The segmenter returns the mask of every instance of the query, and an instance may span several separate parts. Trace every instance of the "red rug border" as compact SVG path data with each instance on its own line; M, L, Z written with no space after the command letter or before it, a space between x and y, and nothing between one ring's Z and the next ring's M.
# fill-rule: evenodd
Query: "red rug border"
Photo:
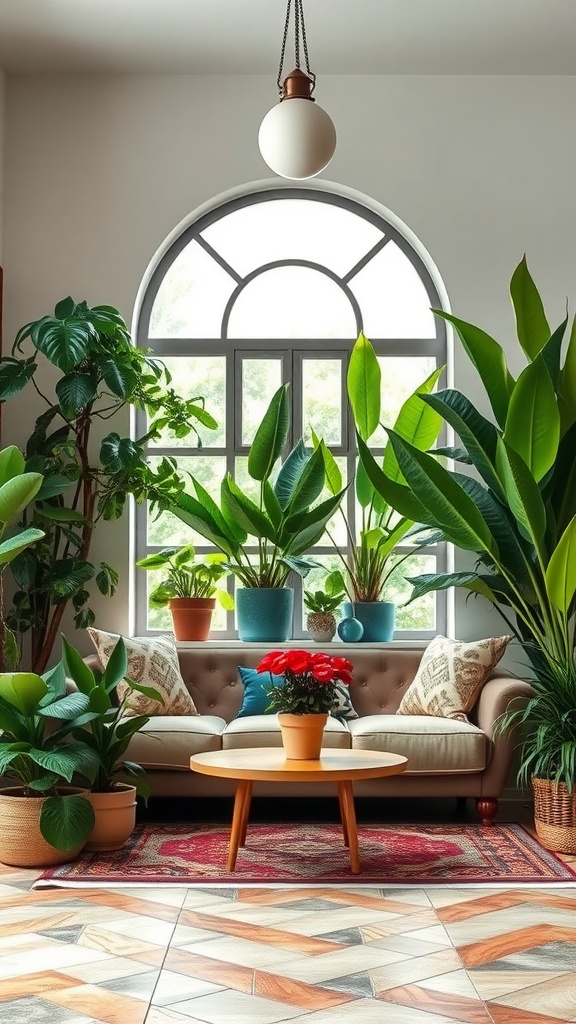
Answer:
M557 864L565 874L542 878L526 875L513 875L497 879L484 878L472 881L469 876L452 875L449 880L427 876L411 877L401 881L390 880L361 872L355 876L351 871L336 878L301 878L264 880L225 872L218 876L192 880L183 878L172 879L162 875L147 876L138 880L110 881L87 877L67 880L65 876L59 877L58 871L67 871L67 863L46 869L33 885L35 889L58 887L83 888L94 887L119 888L123 887L154 886L208 888L239 888L243 886L260 886L266 888L274 888L287 886L328 888L332 886L345 886L350 884L382 889L418 887L422 888L462 886L499 887L513 885L535 885L550 886L576 883L576 870L541 844L538 838L521 823L503 822L490 827L506 827L521 830L528 842L541 858ZM459 823L383 823L376 827L419 828L435 828L454 827ZM172 822L145 822L137 824L134 835L141 835L148 825L171 825L185 829L191 827L189 823L176 821ZM201 827L213 826L228 829L226 822L202 823ZM467 822L457 827L482 829L481 824ZM376 823L359 827L359 837L361 845L362 829ZM321 822L320 825L338 825L333 822ZM255 823L256 828L259 824L283 824L279 823ZM362 851L360 845L360 855L362 864Z

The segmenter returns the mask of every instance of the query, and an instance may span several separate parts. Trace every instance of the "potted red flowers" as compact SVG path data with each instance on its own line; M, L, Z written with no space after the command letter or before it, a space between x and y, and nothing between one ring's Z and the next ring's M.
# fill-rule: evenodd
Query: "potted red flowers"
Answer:
M310 653L304 650L270 651L257 666L257 671L285 676L282 683L271 687L269 694L270 702L267 710L277 712L286 756L291 759L306 760L319 759L323 733L328 714L337 704L336 686L350 684L352 677L352 664L346 658L330 656L324 653Z

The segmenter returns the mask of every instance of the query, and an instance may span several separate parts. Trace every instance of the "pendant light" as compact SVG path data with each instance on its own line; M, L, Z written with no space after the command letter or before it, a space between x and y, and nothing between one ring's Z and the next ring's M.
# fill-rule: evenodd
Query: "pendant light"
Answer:
M274 172L282 177L299 180L310 178L324 170L333 156L336 145L336 132L330 117L315 101L313 95L317 78L310 68L303 10L303 0L294 0L294 33L295 69L282 81L282 77L286 45L292 9L292 0L288 0L277 80L280 102L266 114L259 129L258 142L261 154L267 164ZM300 68L300 43L302 43L305 71Z

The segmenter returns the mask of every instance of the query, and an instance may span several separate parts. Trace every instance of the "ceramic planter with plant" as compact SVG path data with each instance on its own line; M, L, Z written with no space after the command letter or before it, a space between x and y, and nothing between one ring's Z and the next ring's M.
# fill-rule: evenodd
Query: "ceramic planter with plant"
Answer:
M284 677L282 682L268 690L269 702L268 711L277 712L282 735L283 746L288 759L307 760L319 759L323 734L329 712L334 708L337 698L335 688L337 684L351 685L353 665L345 658L300 650L277 651L266 654L257 667L257 672L266 672Z
M447 313L436 313L451 322L484 385L493 416L488 419L462 392L452 389L421 397L457 433L462 446L450 453L460 467L450 471L435 456L419 450L397 431L390 431L390 440L404 480L391 477L376 463L362 437L358 440L363 467L377 492L401 514L441 530L447 540L476 557L476 567L465 571L421 576L413 580L413 598L437 589L460 587L485 597L500 613L528 654L534 677L534 697L505 716L502 727L524 726L519 777L533 776L574 815L571 826L537 800L536 826L546 813L551 819L544 841L555 848L576 852L576 681L575 662L576 550L576 329L574 321L563 352L568 316L555 331L549 327L540 296L523 259L513 274L510 288L518 339L526 362L516 379L509 370L502 346L482 330Z
M100 520L116 520L123 514L129 494L138 502L149 500L153 509L162 511L183 486L174 461L163 456L154 468L146 458L146 447L168 431L177 437L186 437L200 426L212 428L217 424L204 408L203 398L183 399L177 395L166 367L132 344L127 325L116 308L106 305L91 306L68 297L57 304L54 313L24 325L17 335L11 354L0 358L0 402L25 400L26 386L33 390L44 406L26 442L26 469L44 475L43 487L25 513L21 525L43 531L43 540L13 560L10 567L16 586L11 606L6 610L7 625L26 643L27 663L37 672L43 672L59 634L63 615L69 606L73 607L75 627L84 629L95 621L90 605L90 586L95 585L102 594L113 595L119 577L108 563L94 564L90 557L94 531ZM96 447L95 437L104 425L126 407L144 411L149 419L146 434L133 440L116 432L105 433ZM43 360L49 364L40 390L34 378ZM45 383L47 377L56 381L52 393Z
M89 699L84 693L68 693L64 668L61 663L42 677L34 673L0 673L0 776L4 775L5 788L0 791L0 862L25 867L45 866L73 859L85 844L94 825L94 811L82 788L74 790L66 789L78 775L93 778L98 768L98 757L81 735L79 741L71 738L75 728L89 712Z
M230 610L234 608L234 601L230 593L217 585L218 581L228 574L229 570L225 564L226 556L221 553L207 554L202 561L197 561L195 549L191 543L180 548L165 548L136 562L137 566L149 571L162 572L161 582L149 593L149 605L154 608L169 608L172 616L174 637L178 641L205 641L209 635L213 611L217 599L223 608Z
M355 473L355 499L360 511L356 531L351 528L344 502L339 510L344 522L347 540L347 551L342 550L328 530L327 533L342 563L341 580L349 599L344 605L344 614L361 622L363 627L362 640L379 642L393 639L395 604L386 600L386 586L399 564L412 556L413 552L396 553L400 543L417 539L417 528L411 516L399 516L393 506L377 492L360 462ZM351 352L347 376L347 393L357 435L367 445L381 423L381 370L374 348L364 334L360 334ZM434 389L444 368L439 366L404 403L397 417L394 429L410 443L419 449L426 450L435 443L442 426L442 419L435 409L425 404L422 399ZM322 445L328 487L333 494L341 492L342 482L340 470L330 450ZM402 479L393 447L388 441L380 464L387 475L397 481ZM314 444L320 446L318 438L314 436Z
M181 492L169 510L208 540L226 556L226 563L241 585L236 590L237 627L240 639L248 641L284 641L291 635L294 590L287 585L291 571L305 577L314 563L303 555L322 537L327 523L342 499L343 490L316 504L323 489L325 480L323 442L312 452L300 439L278 469L290 432L289 384L284 384L275 393L256 432L248 454L247 467L249 476L254 483L255 499L243 490L229 473L222 482L219 504L215 502L198 480L192 477L194 493Z
M303 599L308 613L306 619L306 627L312 640L316 642L328 642L332 640L336 632L337 624L334 612L339 608L345 595L341 574L337 572L329 573L324 582L324 588L313 590L305 589Z
M63 663L68 677L88 704L87 712L82 723L75 723L71 731L74 740L90 750L95 768L90 777L90 792L86 795L94 811L94 825L87 838L87 849L97 851L120 849L126 844L134 828L136 819L136 796L148 801L149 789L142 766L124 757L132 737L148 723L149 716L126 716L125 712L133 690L155 700L162 701L161 695L152 687L136 683L127 677L128 663L125 641L120 637L103 671L89 667L76 649L63 637ZM122 699L118 700L117 687L122 680L129 684ZM132 785L116 780L119 774L128 775L134 780Z

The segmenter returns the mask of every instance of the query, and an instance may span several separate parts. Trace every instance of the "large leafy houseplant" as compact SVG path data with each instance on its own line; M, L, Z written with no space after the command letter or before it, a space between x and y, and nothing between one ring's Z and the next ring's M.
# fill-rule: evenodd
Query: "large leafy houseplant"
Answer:
M179 548L173 547L163 549L136 562L136 566L152 572L161 572L163 577L149 595L149 605L154 608L163 608L168 606L170 601L175 598L216 598L225 609L232 609L234 605L232 596L224 589L217 586L218 581L229 571L224 563L226 557L221 553L208 554L199 561L192 543Z
M240 488L230 473L222 480L219 504L214 501L197 479L192 477L193 493L179 492L169 510L198 532L226 555L230 569L244 588L284 588L292 570L305 578L313 563L302 555L323 536L326 524L342 499L343 490L314 505L323 490L325 480L323 444L312 452L300 439L278 470L277 466L287 443L290 427L289 384L284 384L273 396L256 433L248 454L248 474L258 487L258 499L254 500Z
M154 469L145 459L145 447L166 429L183 438L199 424L212 428L215 424L200 398L181 400L173 389L167 368L132 344L127 325L116 308L106 305L90 307L69 297L58 303L53 314L24 325L18 333L11 354L0 359L0 401L12 400L30 386L44 407L26 444L26 469L43 474L45 480L32 508L26 511L22 525L44 531L43 540L14 559L10 567L17 587L6 622L21 638L30 634L30 665L39 673L45 668L69 602L73 605L75 626L82 629L94 621L88 589L93 582L103 594L113 594L119 575L109 564L93 565L90 556L94 528L99 521L119 519L129 494L138 502L148 499L153 509L162 511L183 485L172 459L161 458ZM94 429L127 407L144 410L149 419L146 434L134 440L114 430L103 437L95 454ZM53 393L45 393L38 369L44 359L59 373Z
M472 570L422 576L413 580L413 597L438 589L460 587L482 595L496 607L527 651L534 673L534 695L525 706L509 713L501 724L504 729L521 721L527 727L522 744L520 778L536 773L574 791L576 780L576 674L574 661L576 585L576 327L574 321L563 349L568 317L554 331L550 328L539 293L523 258L513 275L510 288L518 338L526 363L516 379L511 375L502 346L484 331L449 314L436 312L452 323L485 388L494 418L485 417L462 392L451 388L422 398L457 434L462 445L450 453L459 466L451 471L434 455L420 451L394 430L389 435L403 479L391 479L376 463L364 441L358 440L363 464L377 491L399 512L441 530L448 541L477 557Z
M347 542L346 551L336 542L331 532L327 531L341 562L341 582L351 602L376 602L384 599L386 585L399 563L412 556L413 550L398 556L397 548L403 541L416 536L415 521L409 516L398 515L393 505L386 501L374 486L360 460L357 466L354 481L356 501L360 511L356 531L352 530L344 505L340 505L339 512L344 523ZM381 423L381 367L371 342L361 332L350 354L347 376L347 394L357 436L367 445ZM433 391L444 368L439 366L403 403L393 429L415 447L425 450L434 445L442 426L442 419L436 410L425 404L421 397ZM327 484L333 494L342 490L342 478L338 465L329 449L323 445ZM401 477L392 443L385 444L381 465L383 470L394 481ZM319 439L314 435L314 445L319 445Z

